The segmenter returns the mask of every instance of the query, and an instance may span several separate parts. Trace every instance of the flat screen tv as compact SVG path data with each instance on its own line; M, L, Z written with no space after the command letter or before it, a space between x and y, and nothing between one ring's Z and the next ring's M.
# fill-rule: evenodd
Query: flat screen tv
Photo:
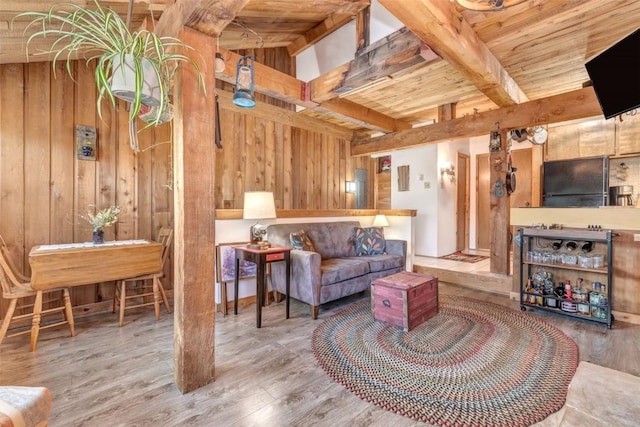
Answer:
M610 118L640 107L640 29L638 29L584 64L591 81L598 100L606 119Z

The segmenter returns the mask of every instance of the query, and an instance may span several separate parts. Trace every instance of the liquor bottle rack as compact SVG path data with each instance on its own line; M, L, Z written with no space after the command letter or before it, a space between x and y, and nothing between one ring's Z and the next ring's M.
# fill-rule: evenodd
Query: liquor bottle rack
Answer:
M525 227L519 229L520 247L520 307L523 312L528 308L533 308L568 316L605 324L610 330L614 317L611 310L612 292L612 262L613 256L612 231L603 229L588 229L574 228L548 229L536 227ZM606 304L592 304L588 292L586 302L576 302L576 300L555 295L532 292L526 285L532 276L532 271L536 266L553 271L571 271L592 273L606 278ZM575 264L569 264L554 262L548 262L530 259L527 254L532 251L534 241L557 242L569 241L576 242L592 242L595 246L598 242L606 244L606 256L602 267L586 267ZM564 311L560 308L563 302L583 305L588 305L588 315ZM604 310L605 316L601 318L592 316L593 309ZM545 305L549 299L555 301L555 308ZM577 248L576 253L581 252Z

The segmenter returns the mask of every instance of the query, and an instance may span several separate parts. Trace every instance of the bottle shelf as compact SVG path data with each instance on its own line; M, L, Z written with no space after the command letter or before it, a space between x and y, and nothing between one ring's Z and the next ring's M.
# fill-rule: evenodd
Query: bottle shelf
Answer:
M553 268L557 268L571 270L590 272L605 274L609 273L608 272L608 266L601 268L587 268L581 267L576 264L553 263L549 263L526 261L521 262L526 265L534 265L544 267Z
M613 258L612 230L558 229L547 229L532 227L520 228L520 302L521 310L536 309L574 318L592 321L605 324L609 330L614 319L610 307L612 287L612 267L610 262ZM594 242L594 245L606 245L606 255L601 247L600 255L604 256L605 265L599 268L589 267L584 267L579 264L568 264L561 262L542 262L524 258L534 249L534 241L536 248L547 247L559 240L567 240L587 242ZM605 276L601 281L606 284L606 291L601 293L606 303L593 304L590 296L591 292L587 292L587 301L578 301L572 298L566 298L557 294L549 294L540 293L544 280L545 290L548 292L550 281L556 289L553 276L562 276L559 271L599 274ZM549 270L535 273L543 275L536 277L532 273L538 268ZM530 280L534 280L537 292L532 292ZM548 301L553 301L553 305L548 305ZM598 315L594 315L594 309Z

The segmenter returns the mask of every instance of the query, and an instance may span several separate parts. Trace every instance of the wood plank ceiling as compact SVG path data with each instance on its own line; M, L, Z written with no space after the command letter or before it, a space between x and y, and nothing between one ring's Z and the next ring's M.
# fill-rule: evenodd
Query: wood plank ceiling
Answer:
M349 128L365 138L376 131L393 132L438 119L438 106L456 103L457 118L506 106L545 98L579 89L589 80L583 63L638 28L640 20L640 2L635 0L526 0L500 11L473 12L447 0L377 0L406 25L408 35L396 34L374 43L351 62L310 82L303 82L266 70L262 85L256 85L256 90L307 107L301 114ZM223 52L261 47L286 47L291 55L295 55L367 10L371 0L249 0L220 35L219 42ZM55 1L29 2L6 0L0 4L0 63L25 62L23 29L26 22L12 22L13 16L26 9L47 10ZM217 2L200 0L191 15L185 18L186 25L213 36L221 32L215 23L220 19ZM157 19L168 6L175 4L170 0L135 0L132 25L138 25L152 12ZM126 15L128 0L100 1ZM233 66L218 77L233 82ZM285 91L269 82L276 80L285 81ZM352 91L373 81L377 83L356 91ZM29 60L46 60L46 56L33 57Z

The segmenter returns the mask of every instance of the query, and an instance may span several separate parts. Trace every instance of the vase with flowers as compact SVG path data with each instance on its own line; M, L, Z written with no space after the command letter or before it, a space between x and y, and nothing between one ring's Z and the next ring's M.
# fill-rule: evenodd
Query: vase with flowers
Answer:
M86 216L82 216L91 226L93 230L93 244L100 244L104 243L104 228L111 226L118 222L118 216L120 212L120 207L116 205L101 210L94 214L90 209Z

